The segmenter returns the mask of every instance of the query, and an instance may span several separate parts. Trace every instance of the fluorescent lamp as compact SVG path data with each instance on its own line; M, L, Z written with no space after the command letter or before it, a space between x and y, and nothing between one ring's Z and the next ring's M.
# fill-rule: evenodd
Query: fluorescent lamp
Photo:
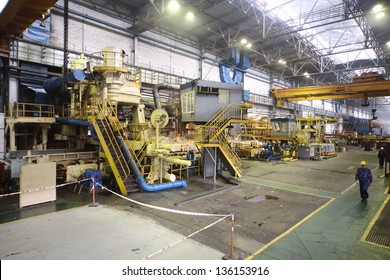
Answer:
M176 12L180 7L180 3L179 5L178 1L174 0L171 0L168 4L168 10L173 11L171 12Z
M186 15L186 19L190 21L193 21L194 19L194 14L192 12L188 12Z
M380 19L384 17L385 16L384 12L381 12L375 15L377 16L374 16L378 19Z
M378 4L374 6L372 10L373 12L378 13L376 12L381 12L383 8L384 7L380 4Z

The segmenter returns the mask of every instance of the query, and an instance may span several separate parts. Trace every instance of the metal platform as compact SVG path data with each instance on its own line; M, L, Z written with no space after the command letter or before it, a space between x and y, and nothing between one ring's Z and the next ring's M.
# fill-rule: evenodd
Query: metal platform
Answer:
M367 236L365 241L382 246L386 247L390 249L390 200L387 200L386 204L382 210L378 212L379 214L378 218L377 218Z

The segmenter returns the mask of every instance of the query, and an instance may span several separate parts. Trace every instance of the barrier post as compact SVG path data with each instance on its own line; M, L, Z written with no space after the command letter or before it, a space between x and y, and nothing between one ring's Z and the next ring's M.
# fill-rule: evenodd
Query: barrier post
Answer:
M232 213L231 224L231 238L230 253L230 257L233 258L234 252L234 217L235 217L234 213Z
M222 257L223 260L237 260L239 259L235 256L234 255L234 229L235 215L233 212L231 215L231 233L230 250L230 254Z
M95 191L95 182L94 177L91 178L92 182L92 204L89 205L89 207L96 207L100 204L96 202Z

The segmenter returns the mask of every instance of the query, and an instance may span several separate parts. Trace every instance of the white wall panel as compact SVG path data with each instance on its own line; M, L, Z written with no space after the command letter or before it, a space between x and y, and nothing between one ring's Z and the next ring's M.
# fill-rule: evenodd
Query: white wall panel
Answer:
M128 55L130 60L133 47L133 39L129 36L123 33L118 32L114 32L111 30L104 29L101 27L93 25L87 22L81 22L75 19L69 19L69 34L68 41L69 49L79 52L83 51L87 53L99 52L105 47L115 47L122 48ZM51 22L52 26L51 33L51 44L56 47L61 48L63 47L63 16L52 13Z
M324 104L324 109L330 111L334 111L334 105L332 103L325 101Z
M270 82L263 79L261 79L255 76L250 74L246 74L244 78L244 88L245 90L249 90L250 92L266 96L269 96L270 92ZM260 76L264 76L266 75L262 75Z
M199 60L197 57L182 53L174 49L167 47L157 45L154 43L143 41L141 39L138 41L136 61L136 65L161 71L191 78L198 78Z
M207 60L208 61L203 61L202 66L203 64L202 75L202 79L205 80L212 81L221 82L220 78L219 69L218 63Z

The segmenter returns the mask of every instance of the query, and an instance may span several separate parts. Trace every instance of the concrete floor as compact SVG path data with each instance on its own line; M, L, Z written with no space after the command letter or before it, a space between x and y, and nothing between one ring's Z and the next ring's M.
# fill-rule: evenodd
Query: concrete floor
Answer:
M154 205L181 210L212 213L229 213L234 212L236 216L235 255L240 258L283 259L304 259L308 258L321 259L389 259L389 249L373 250L374 245L364 244L364 254L352 253L363 243L359 239L386 197L384 190L384 180L376 178L372 190L372 198L366 208L362 208L357 187L353 185L355 172L361 160L366 160L373 170L377 165L376 152L366 152L353 147L349 152L332 159L317 161L299 161L284 163L270 163L255 161L244 161L244 175L239 186L225 185L220 182L216 185L195 177L189 180L189 187L185 189L176 189L153 193L139 193L129 195L133 199ZM185 216L153 210L136 205L112 195L101 193L97 199L102 205L94 209L83 207L50 214L39 217L29 218L14 222L0 225L0 242L5 245L0 250L0 259L42 259L58 258L69 259L142 259L145 254L149 254L211 223L215 218ZM225 254L229 253L230 237L230 226L228 221L224 221L154 257L156 259L219 259ZM67 201L84 203L89 199L88 194L75 195L63 193ZM52 229L56 234L51 234L53 246L45 241L45 234L40 234L42 228ZM304 235L312 247L297 243L305 240ZM16 234L23 229L31 228L22 235ZM379 170L375 168L375 175L379 175ZM299 232L299 238L291 238ZM99 211L99 215L93 215L94 211ZM49 223L47 216L53 215ZM92 244L100 244L95 249ZM53 225L53 219L59 220ZM342 248L342 253L338 252L338 248ZM35 226L38 230L33 234Z
M139 260L163 248L174 241L181 239L182 235L164 227L150 218L127 211L121 211L111 207L101 205L97 207L90 207L84 206L58 212L51 213L0 225L0 259L24 259L42 259L46 260L71 259L79 260L83 259L92 260L100 260L111 259L115 260L128 259ZM220 259L225 254L193 240L187 240L179 245L175 246L163 253L156 255L153 259L179 259L187 259L186 255L191 259Z

